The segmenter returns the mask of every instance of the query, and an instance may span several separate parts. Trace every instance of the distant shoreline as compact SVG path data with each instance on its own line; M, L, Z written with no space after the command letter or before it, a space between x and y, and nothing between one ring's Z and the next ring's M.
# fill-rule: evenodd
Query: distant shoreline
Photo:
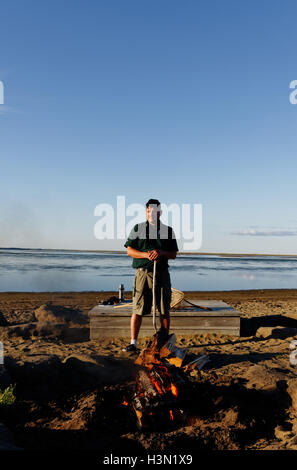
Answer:
M178 257L179 255L186 256L208 256L231 257L273 257L293 257L293 258L297 257L297 253L295 254L275 254L251 253L232 253L210 252L178 252ZM0 247L0 250L10 250L25 251L29 250L36 251L52 251L84 253L101 253L122 254L126 254L126 250L91 250L69 249L47 248L29 248L7 247Z

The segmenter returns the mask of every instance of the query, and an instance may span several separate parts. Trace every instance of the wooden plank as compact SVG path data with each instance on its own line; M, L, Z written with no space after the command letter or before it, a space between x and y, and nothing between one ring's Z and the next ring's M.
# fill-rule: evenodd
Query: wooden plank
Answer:
M195 327L211 325L212 326L225 326L232 325L236 323L237 318L229 317L210 317L212 318L198 317L195 318L191 317L180 317L171 319L171 327L180 327L187 326L195 328ZM122 326L129 325L130 321L126 318L115 317L111 319L106 317L101 319L96 318L91 320L91 326L96 327L104 327L109 325L121 327ZM142 326L147 325L152 325L151 318L143 317Z
M205 300L201 301L197 299L193 299L191 302L202 306L211 308L213 310L209 311L189 306L186 308L186 303L182 304L182 307L185 307L180 309L171 309L170 313L172 317L179 316L197 316L198 313L200 317L201 316L215 316L219 312L223 316L239 316L239 312L225 302L216 300ZM132 306L126 306L122 308L115 308L115 306L108 306L100 304L92 309L89 313L90 316L106 316L117 317L130 316L132 313Z
M224 302L218 301L206 300L202 301L194 299L190 301L213 309L211 311L207 311L194 307L190 309L183 308L178 310L172 310L170 314L171 318L171 324L170 331L176 334L185 335L207 333L214 333L240 336L240 313ZM132 313L132 306L121 309L114 309L113 306L103 306L100 304L92 309L89 313L90 321L90 339L99 339L103 337L113 337L115 336L130 337L130 323L129 318ZM155 333L152 323L152 315L143 316L142 324L139 336L142 337L151 336ZM157 319L157 325L159 325L159 319Z
M169 332L184 336L206 334L215 334L235 336L239 336L240 334L239 327L220 328L216 327L211 327L195 329L191 327L187 328L171 328ZM103 338L110 337L130 337L130 328L108 328L92 328L90 332L90 340L99 340ZM152 328L141 327L139 335L140 338L147 337L152 337L155 332L156 331Z
M171 318L184 317L198 317L196 316L203 317L217 317L218 315L222 317L238 317L239 313L236 311L231 311L213 312L209 311L209 312L204 311L194 312L190 311L176 312L171 310L170 313ZM119 314L112 312L110 313L106 312L102 312L98 313L97 311L93 312L89 312L89 316L93 318L114 318L131 317L132 309L129 313L125 312L119 315ZM152 318L151 314L147 315L144 315L143 318ZM157 314L158 316L158 311Z

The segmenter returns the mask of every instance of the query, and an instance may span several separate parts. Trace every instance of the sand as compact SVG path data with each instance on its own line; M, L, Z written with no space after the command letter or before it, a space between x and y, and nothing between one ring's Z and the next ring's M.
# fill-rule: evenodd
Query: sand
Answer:
M4 349L4 367L0 365L0 390L14 383L16 400L12 405L0 406L0 421L11 433L11 444L27 450L74 449L95 450L102 453L123 452L127 455L142 451L166 452L227 449L238 450L297 450L297 366L290 362L290 343L297 338L297 289L213 292L187 292L187 298L223 300L241 312L241 337L236 337L212 334L202 335L177 336L177 346L188 349L188 355L208 355L209 361L200 372L191 376L195 396L188 405L186 419L173 423L168 428L157 422L154 430L137 430L135 417L130 408L121 403L132 395L137 367L134 363L135 357L122 351L127 343L127 338L111 338L100 341L90 341L88 311L102 300L116 294L115 292L49 293L0 293L0 336ZM140 339L139 347L143 348L151 338Z

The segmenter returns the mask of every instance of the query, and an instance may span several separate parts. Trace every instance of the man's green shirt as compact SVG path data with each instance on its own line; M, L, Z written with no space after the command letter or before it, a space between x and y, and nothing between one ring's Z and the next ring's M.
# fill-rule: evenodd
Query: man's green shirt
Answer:
M178 248L174 233L172 228L160 222L158 226L151 226L147 221L136 225L135 225L130 234L124 246L127 248L129 246L139 251L147 252L156 249L160 249L166 251L172 251L177 252ZM133 258L133 262L132 264L133 268L140 268L140 267L148 269L152 271L153 269L153 261L145 258ZM159 269L168 269L168 259L165 257L161 257L157 265Z

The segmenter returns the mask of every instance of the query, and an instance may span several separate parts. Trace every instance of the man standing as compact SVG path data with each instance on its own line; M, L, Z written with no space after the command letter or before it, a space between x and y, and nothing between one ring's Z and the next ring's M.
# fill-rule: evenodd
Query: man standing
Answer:
M175 259L178 248L174 233L171 227L166 226L160 220L161 212L160 202L156 199L150 199L146 204L146 222L135 225L128 238L124 246L127 248L127 255L133 258L132 266L136 269L133 287L133 310L131 320L131 342L126 349L127 352L135 352L137 348L137 340L142 321L142 316L150 314L152 305L153 269L155 260L157 261L156 270L156 303L160 316L161 327L168 333L170 325L170 317L169 313L171 298L171 286L170 275L168 269L168 259Z

